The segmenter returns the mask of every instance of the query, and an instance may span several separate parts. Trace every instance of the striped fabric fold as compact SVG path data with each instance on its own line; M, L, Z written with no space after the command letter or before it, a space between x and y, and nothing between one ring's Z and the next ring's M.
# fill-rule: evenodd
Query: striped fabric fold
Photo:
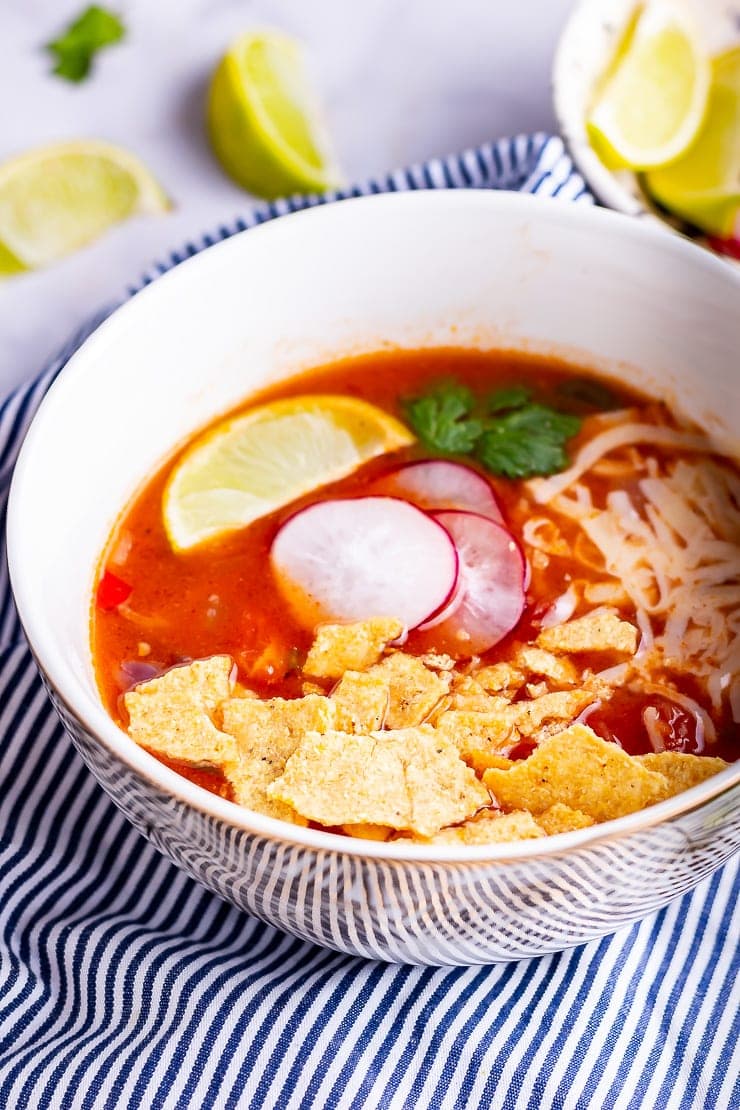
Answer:
M738 864L733 862L659 913L613 936L555 956L486 968L416 968L359 960L291 938L225 904L171 865L129 825L84 767L51 707L22 636L10 593L3 542L7 492L17 451L39 401L70 355L114 306L90 319L40 377L0 404L0 840L0 1108L11 1110L180 1110L386 1108L498 1108L502 1110L722 1110L740 1106L740 923ZM593 203L559 139L539 134L515 137L394 173L356 189L255 207L243 218L190 242L142 275L129 294L213 242L287 212L349 196L396 189L476 187L519 189L572 202Z

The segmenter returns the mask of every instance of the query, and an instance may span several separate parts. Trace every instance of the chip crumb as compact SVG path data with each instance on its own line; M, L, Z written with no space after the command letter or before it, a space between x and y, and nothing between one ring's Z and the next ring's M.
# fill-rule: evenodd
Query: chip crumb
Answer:
M594 652L609 651L633 655L637 647L637 630L631 623L621 620L616 614L609 612L595 612L546 629L542 629L537 638L536 643L538 647L555 652Z
M445 673L436 673L430 670L416 657L400 652L395 652L370 668L367 674L375 679L381 679L387 686L389 693L389 701L385 724L388 729L397 729L413 727L426 721L439 701L447 694L451 677Z
M490 769L482 777L502 808L514 810L526 809L537 815L560 803L585 813L597 821L605 821L631 813L650 805L664 797L667 783L665 776L648 769L616 745L603 740L585 725L576 724L542 741L531 755L508 770Z
M195 765L218 766L235 757L235 744L233 738L219 729L212 719L220 704L232 694L234 663L230 656L219 655L175 667L161 675L137 686L124 695L124 703L129 716L129 735L139 744L154 752Z
M369 673L347 671L331 694L331 699L336 707L336 731L355 733L368 733L382 728L388 711L390 698L388 686L383 678Z
M148 657L151 653L152 649L151 645L145 641L140 641L137 645L137 654L139 658L144 658Z
M348 670L364 671L378 661L389 643L399 638L404 633L404 626L400 621L390 618L376 618L365 621L346 624L325 624L318 627L313 645L309 651L303 670L306 675L338 679Z
M524 672L517 667L507 662L500 662L482 668L475 672L475 681L488 693L499 693L508 697L513 697L523 685L526 677Z
M508 843L531 839L539 838L545 835L537 820L529 812L520 811L506 814L497 814L487 813L452 828L445 828L430 838L413 838L420 842L441 845L453 845L457 844L470 846L500 843Z
M508 703L508 697L488 693L480 683L477 676L462 675L453 677L451 689L451 707L455 709L485 712L494 712L505 707Z
M537 815L537 821L548 836L593 826L595 822L593 818L587 814L562 803L556 803L541 813Z
M703 756L669 751L658 753L651 753L636 757L642 765L651 771L661 773L667 779L667 787L665 797L673 796L698 784L726 769L730 765L720 757Z
M446 671L450 671L454 669L456 663L455 659L445 653L428 652L418 656L425 666L433 670Z
M515 723L522 735L527 737L539 735L546 722L550 722L559 729L563 722L570 722L589 704L596 700L596 693L587 689L580 690L549 692L528 701L524 700L512 704L511 709L515 715Z
M440 737L428 726L363 735L331 731L324 734L308 733L288 761L284 774L267 789L270 797L290 805L305 817L327 826L368 824L432 835L442 827L468 818L489 801L488 791L459 757L455 748Z
M525 645L520 645L514 655L514 661L517 667L529 674L546 678L558 686L570 687L577 685L579 679L578 670L571 660L556 655L540 647Z

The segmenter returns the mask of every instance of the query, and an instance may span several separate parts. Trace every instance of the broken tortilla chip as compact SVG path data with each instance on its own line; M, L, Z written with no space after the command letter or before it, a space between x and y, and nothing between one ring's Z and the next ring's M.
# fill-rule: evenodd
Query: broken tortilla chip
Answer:
M547 835L553 835L592 826L596 823L593 818L584 812L572 808L561 803L556 803L537 815L537 822L543 829Z
M378 661L388 644L403 635L404 627L400 621L389 618L378 618L347 624L326 624L319 627L303 669L305 674L316 677L339 678L348 670L363 671Z
M236 756L234 739L220 730L212 718L220 703L229 698L232 693L234 665L230 656L218 655L173 668L161 675L137 686L124 695L124 703L129 716L129 734L137 743L153 752L195 765L218 766ZM243 699L250 704L257 704L251 699Z
M537 636L537 646L551 652L596 652L609 651L633 655L637 647L637 630L631 623L621 620L615 613L605 612L595 612L543 630Z
M519 739L519 733L515 726L513 708L507 705L503 711L497 713L450 710L444 713L437 719L436 726L439 732L449 741L455 745L465 758L473 750L480 750L505 755Z
M232 786L238 803L261 813L302 824L307 823L289 807L268 795L267 787L283 773L286 762L306 733L326 731L334 725L335 705L323 695L310 694L302 698L291 700L277 698L265 701L230 699L221 706L222 728L236 740L236 752L232 759L224 763L224 774Z
M385 725L390 729L399 729L413 727L424 722L437 704L448 692L451 677L446 673L437 673L430 670L416 657L400 652L395 652L370 668L367 674L375 679L381 679L388 687L389 701Z
M367 733L382 728L389 706L389 687L382 678L371 673L347 671L332 693L331 698L336 707L336 731L357 733Z
M655 803L665 796L667 781L663 775L649 770L614 744L604 741L585 725L576 724L542 741L532 755L508 770L490 769L484 773L483 780L490 789L501 807L508 810L528 810L536 816L559 802L583 812L597 821L607 821L633 812Z
M673 796L698 784L726 769L730 765L721 758L668 751L652 753L636 757L642 765L651 771L660 773L666 778L668 786L664 797Z
M432 835L442 827L463 820L488 803L489 793L459 757L455 748L426 726L364 736L331 731L325 734L308 733L287 763L284 774L269 789L270 796L291 806L308 819L330 826L369 824Z
M505 814L485 814L452 828L445 828L430 838L413 838L421 842L440 845L477 845L512 842L542 837L544 833L538 822L530 813L524 811Z

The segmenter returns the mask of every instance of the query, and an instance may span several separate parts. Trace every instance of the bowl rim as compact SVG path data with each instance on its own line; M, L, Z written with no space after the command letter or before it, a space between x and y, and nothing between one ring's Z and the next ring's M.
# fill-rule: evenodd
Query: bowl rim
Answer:
M543 202L542 198L515 192L474 189L434 189L355 197L295 212L235 234L188 259L136 293L106 318L73 354L43 398L27 432L14 469L8 502L7 541L10 582L18 614L37 667L67 712L108 754L174 801L243 832L312 850L400 863L481 864L556 856L646 829L703 807L707 802L740 788L740 761L693 788L632 814L582 829L526 841L476 846L421 845L403 841L383 842L362 840L291 824L255 812L205 790L164 765L138 745L109 716L100 699L81 706L65 682L65 665L46 640L42 614L32 604L32 587L23 570L22 521L27 475L37 451L43 451L43 426L87 372L98 346L107 340L108 333L135 321L141 304L176 291L178 282L190 280L193 271L217 253L238 252L256 236L268 236L287 221L331 221L336 211L424 207L440 212L459 206L499 207L502 211L567 224L584 224L596 230L610 227L629 240L650 241L659 250L717 275L740 288L740 272L682 237L665 235L660 227L591 205Z

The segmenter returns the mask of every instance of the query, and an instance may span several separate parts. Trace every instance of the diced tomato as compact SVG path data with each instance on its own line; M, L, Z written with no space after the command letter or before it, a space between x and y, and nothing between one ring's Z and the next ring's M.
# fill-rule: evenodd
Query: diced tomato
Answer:
M113 610L126 601L132 592L133 587L111 572L106 570L98 585L97 596L97 606L106 611Z

